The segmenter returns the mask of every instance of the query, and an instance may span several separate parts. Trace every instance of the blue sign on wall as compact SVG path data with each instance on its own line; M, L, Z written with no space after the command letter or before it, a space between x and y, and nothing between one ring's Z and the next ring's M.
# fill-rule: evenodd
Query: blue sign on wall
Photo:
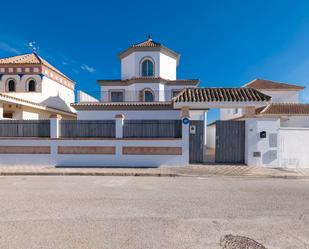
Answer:
M183 118L182 120L183 124L187 125L188 123L189 125L189 119L187 118Z

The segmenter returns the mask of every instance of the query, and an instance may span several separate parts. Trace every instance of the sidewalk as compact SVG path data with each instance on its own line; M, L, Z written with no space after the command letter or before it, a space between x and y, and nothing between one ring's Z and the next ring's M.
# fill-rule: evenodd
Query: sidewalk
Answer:
M148 176L177 177L175 176L190 177L194 176L197 177L224 176L241 177L254 177L287 178L309 178L309 169L295 169L273 168L252 167L240 165L192 165L185 167L172 167L150 168L75 168L74 167L68 168L61 168L37 166L14 166L0 167L0 175L4 176L25 175L74 175L97 176Z

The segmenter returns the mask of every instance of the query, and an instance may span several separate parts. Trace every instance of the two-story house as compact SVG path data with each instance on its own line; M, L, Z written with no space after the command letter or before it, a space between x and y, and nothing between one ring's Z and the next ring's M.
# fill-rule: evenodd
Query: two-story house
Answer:
M113 119L116 114L123 114L126 119L180 119L180 109L174 109L171 101L183 88L196 88L200 81L196 79L177 79L176 69L179 63L180 55L174 51L150 39L134 45L119 54L119 58L121 62L121 79L115 79L97 80L97 82L100 86L100 100L96 102L93 101L89 102L89 98L80 98L78 103L73 105L78 114L78 119ZM203 120L204 110L199 111L191 111L191 117Z
M35 53L29 53L0 59L0 119L4 118L9 119L46 119L56 115L60 115L65 119L76 119L76 111L69 105L75 101L74 89L75 85L74 81L69 78L41 57Z

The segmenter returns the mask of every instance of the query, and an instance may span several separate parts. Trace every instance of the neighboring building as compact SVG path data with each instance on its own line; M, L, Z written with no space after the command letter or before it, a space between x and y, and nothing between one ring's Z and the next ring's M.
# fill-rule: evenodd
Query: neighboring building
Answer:
M278 82L267 80L260 79L256 79L248 83L243 86L244 87L255 89L271 97L272 99L272 103L291 103L296 104L300 102L300 91L306 88L305 87L296 85ZM246 114L244 109L240 108L221 108L220 111L220 120L227 120L238 119L242 117ZM284 115L286 113L281 113ZM297 112L293 114L297 114Z
M65 119L76 119L76 114L74 109L69 105L75 101L75 96L74 91L75 85L74 81L69 78L38 55L35 53L29 53L0 59L0 118L15 119L47 119L55 115L60 115Z

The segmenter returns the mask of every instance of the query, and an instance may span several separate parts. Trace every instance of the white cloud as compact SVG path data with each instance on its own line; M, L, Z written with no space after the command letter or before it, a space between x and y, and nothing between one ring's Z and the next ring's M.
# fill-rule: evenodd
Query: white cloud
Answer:
M17 49L6 43L2 42L0 42L0 50L7 52L13 53L16 54L20 54L21 52Z
M81 64L81 69L90 73L94 73L96 71L95 68L92 67L88 65L84 64L82 66Z

